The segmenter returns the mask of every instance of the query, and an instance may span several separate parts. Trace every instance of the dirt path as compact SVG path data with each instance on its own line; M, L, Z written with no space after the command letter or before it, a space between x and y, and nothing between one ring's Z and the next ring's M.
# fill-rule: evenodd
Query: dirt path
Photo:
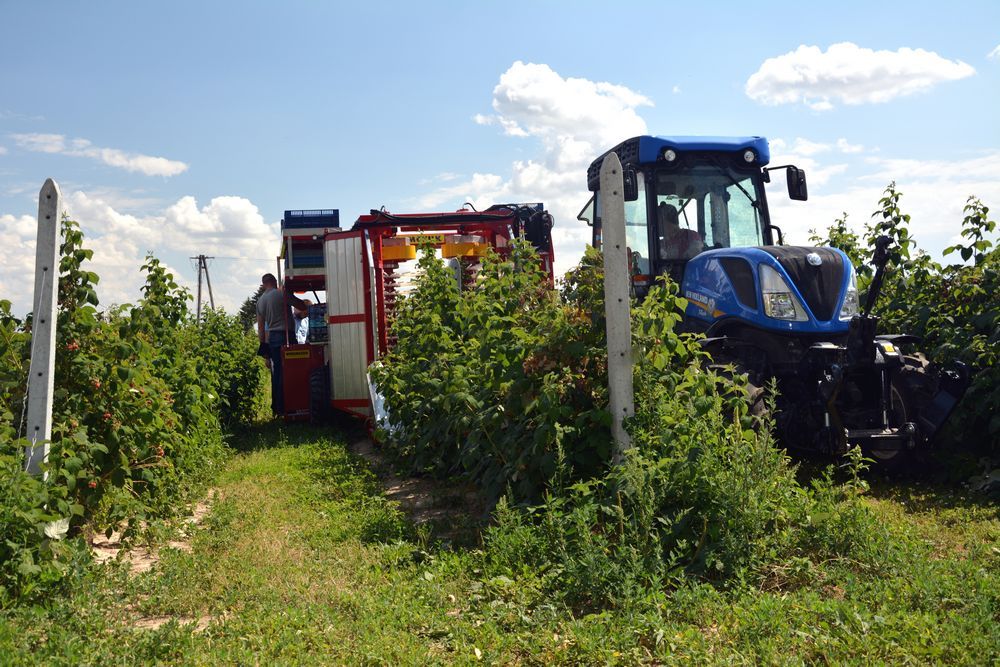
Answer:
M217 489L211 488L203 499L193 506L189 515L180 520L177 538L155 547L147 545L131 545L124 541L122 533L117 531L108 536L101 534L90 535L88 539L94 559L99 565L117 560L127 564L130 578L150 571L160 562L162 549L173 549L186 553L192 553L191 540L195 531L211 511L213 505L221 497ZM208 615L195 616L177 615L145 615L138 612L137 605L131 605L125 608L129 613L129 622L132 627L143 630L156 630L172 621L184 626L193 625L196 633L206 629L214 619Z
M416 526L427 526L435 537L447 540L467 538L468 529L476 524L485 512L473 486L466 484L451 484L426 477L402 477L393 472L385 456L370 438L364 437L352 441L349 448L352 453L368 461L379 478L387 498L396 502Z

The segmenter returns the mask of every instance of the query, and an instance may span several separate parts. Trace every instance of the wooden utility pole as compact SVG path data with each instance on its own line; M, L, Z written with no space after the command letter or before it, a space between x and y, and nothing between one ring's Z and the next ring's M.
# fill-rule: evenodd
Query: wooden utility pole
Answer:
M208 257L202 254L195 257L191 257L192 260L197 260L198 264L198 279L196 309L196 321L201 322L202 290L202 273L204 275L208 290L210 303L211 308L215 309L214 300L209 274L207 260L214 259L214 257Z
M632 446L622 420L634 414L630 312L630 290L629 261L626 237L622 165L617 155L612 152L604 158L600 172L600 195L602 234L602 249L604 261L604 280L608 357L609 407L612 417L612 433L615 443L614 462L620 464L625 450Z
M38 474L42 463L47 461L51 436L52 407L53 403L57 303L56 297L59 275L59 216L61 195L58 185L51 179L47 179L39 192L38 231L37 235L32 325L31 357L29 367L26 438L31 442L25 452L25 468L29 473Z

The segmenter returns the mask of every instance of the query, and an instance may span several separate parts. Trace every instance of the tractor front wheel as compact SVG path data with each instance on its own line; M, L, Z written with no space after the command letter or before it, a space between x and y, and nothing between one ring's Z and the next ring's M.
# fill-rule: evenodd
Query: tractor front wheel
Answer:
M722 377L733 383L743 386L746 391L747 414L754 418L754 429L760 428L768 416L768 408L766 400L766 393L764 388L755 383L753 376L740 362L734 360L727 363L717 363L709 365L708 369L712 371L718 376ZM744 374L747 378L745 382L737 382L736 377Z

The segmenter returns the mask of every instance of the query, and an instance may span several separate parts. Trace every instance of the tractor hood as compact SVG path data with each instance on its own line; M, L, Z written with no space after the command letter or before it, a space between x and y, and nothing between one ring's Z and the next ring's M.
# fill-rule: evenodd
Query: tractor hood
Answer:
M817 320L826 321L833 319L842 300L845 275L845 261L842 254L830 248L791 246L763 246L759 248L776 259L806 302L807 306Z
M711 326L740 319L760 328L784 332L835 335L848 332L849 320L840 320L840 312L850 289L853 270L849 259L839 250L830 248L791 246L760 246L723 248L705 251L689 261L685 267L682 290L689 303L686 312L689 317ZM807 320L778 319L767 315L761 297L761 265L772 267L788 285L806 312Z

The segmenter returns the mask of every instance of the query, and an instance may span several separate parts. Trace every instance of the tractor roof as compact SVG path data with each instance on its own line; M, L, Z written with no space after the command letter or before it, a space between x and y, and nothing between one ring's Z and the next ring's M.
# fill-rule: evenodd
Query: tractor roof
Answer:
M771 158L766 138L757 136L739 137L694 136L655 136L643 135L626 140L600 156L588 168L588 188L593 191L598 190L600 168L606 155L612 152L616 153L624 166L630 164L635 165L654 162L659 159L664 149L669 147L680 153L695 151L701 151L733 153L753 148L758 157L756 164L760 166L766 165Z

